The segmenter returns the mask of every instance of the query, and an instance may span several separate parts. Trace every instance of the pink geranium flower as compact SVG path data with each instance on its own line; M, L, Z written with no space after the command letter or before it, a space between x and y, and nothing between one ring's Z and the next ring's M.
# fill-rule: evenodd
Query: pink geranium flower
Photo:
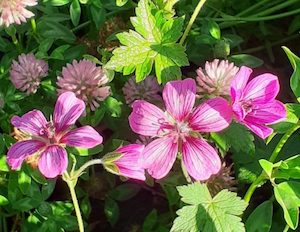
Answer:
M237 74L231 85L232 108L237 120L248 128L260 137L264 139L270 135L274 130L266 125L273 124L285 120L286 116L286 112L284 104L276 100L275 99L279 91L279 85L278 78L272 74L266 73L258 76L253 79L247 84L251 73L252 73L252 69L243 66Z
M115 153L121 154L120 158L119 158L113 162L117 167L119 175L134 179L141 180L145 180L145 172L144 168L140 165L141 156L144 149L144 145L138 144L130 144L117 149Z
M91 126L85 126L71 130L71 128L84 111L85 105L83 101L77 98L74 93L67 92L60 95L56 103L53 117L53 121L48 122L42 112L38 110L31 111L23 115L22 117L14 116L11 121L14 126L22 132L26 134L28 138L27 140L20 141L10 147L7 156L7 161L11 168L15 170L19 168L24 160L28 158L36 158L38 161L38 168L43 175L48 178L53 178L61 174L66 170L68 163L67 153L64 147L66 146L76 147L91 148L102 143L102 138Z
M199 106L194 108L196 88L196 82L192 79L187 79L180 81L172 81L167 83L163 91L163 98L166 108L165 112L154 105L142 100L135 101L133 104L133 111L129 117L129 122L133 131L144 136L158 137L145 147L143 154L143 165L150 175L157 179L162 178L167 175L174 163L178 152L182 153L182 160L190 176L197 180L206 180L213 174L217 174L221 167L221 161L215 149L210 145L200 136L199 132L215 132L220 131L227 127L230 123L232 115L231 109L226 100L220 97L206 101Z

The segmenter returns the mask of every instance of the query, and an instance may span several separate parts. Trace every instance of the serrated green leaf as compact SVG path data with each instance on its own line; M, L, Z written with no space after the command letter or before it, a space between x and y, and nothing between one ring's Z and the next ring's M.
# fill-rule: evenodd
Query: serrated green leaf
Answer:
M140 0L136 9L136 17L132 17L131 21L136 31L131 30L118 34L117 37L123 46L121 46L113 51L113 55L105 67L119 72L123 72L124 75L129 75L135 71L136 81L142 81L152 71L153 63L159 83L166 82L169 80L175 79L181 76L180 66L181 67L189 64L184 48L175 42L180 38L182 32L183 18L175 18L167 20L162 12L157 10L154 6L154 4L148 0Z
M212 137L217 143L219 145L226 151L228 151L230 147L235 153L243 152L246 153L251 153L255 150L254 141L254 137L244 126L237 123L232 123L228 128L220 133L211 133Z
M291 228L294 230L297 228L298 224L299 217L300 195L300 183L298 182L291 181L287 182L283 182L278 185L274 186L274 191L275 197L278 202L281 206L284 212L284 217L286 222L289 226Z
M178 187L179 194L181 195L184 202L193 205L185 206L176 212L179 216L175 219L171 231L175 232L180 231L204 231L202 232L210 231L225 232L229 231L234 232L240 232L245 231L245 229L240 217L239 217L247 207L247 203L243 201L240 197L237 197L236 193L230 192L227 190L223 190L220 192L213 198L211 196L206 185L198 183L196 183L185 186Z
M256 208L255 209L250 215L247 220L245 224L247 232L269 232L271 228L272 223L273 209L273 205L272 201L265 201Z

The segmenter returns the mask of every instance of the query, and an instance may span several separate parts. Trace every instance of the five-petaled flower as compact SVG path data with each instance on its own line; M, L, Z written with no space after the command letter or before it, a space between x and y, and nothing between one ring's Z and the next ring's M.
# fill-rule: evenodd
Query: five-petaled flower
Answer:
M67 92L60 95L56 103L54 111L53 119L48 122L42 112L38 110L31 111L23 115L22 117L14 116L11 121L16 128L27 135L27 139L16 143L10 147L7 156L7 161L12 169L18 169L24 160L29 159L37 159L39 171L47 178L53 178L63 173L67 169L68 161L68 157L64 146L91 148L102 143L102 137L91 126L85 126L78 128L72 130L72 126L85 110L85 105L83 101L77 98L74 93Z
M260 137L264 139L270 135L273 131L273 129L267 126L284 120L286 119L286 112L284 104L276 100L275 99L279 91L279 85L278 78L272 74L266 73L258 76L253 79L247 84L251 73L252 73L252 69L242 66L232 82L231 87L232 108L236 119Z
M220 97L208 100L197 107L193 109L196 96L196 82L192 79L186 79L181 81L172 81L167 83L163 91L163 99L167 110L164 112L159 108L154 105L142 100L138 100L133 103L133 111L129 117L129 122L133 131L139 134L146 136L159 137L145 147L143 154L142 165L153 178L160 179L167 175L174 163L178 152L182 154L182 160L190 176L197 180L206 180L213 174L217 174L221 167L221 161L215 149L210 145L200 136L199 132L218 132L229 126L232 116L231 108L226 100Z

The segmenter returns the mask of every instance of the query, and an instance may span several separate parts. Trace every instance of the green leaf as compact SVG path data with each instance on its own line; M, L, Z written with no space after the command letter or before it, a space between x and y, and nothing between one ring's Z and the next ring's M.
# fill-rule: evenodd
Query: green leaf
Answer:
M97 29L101 29L99 28L104 24L106 17L106 12L105 8L101 7L100 8L94 5L91 5L91 8L90 8L92 16L93 21L95 24Z
M156 209L153 209L147 216L144 221L143 223L143 227L142 227L144 232L153 231L156 224L158 220L158 214Z
M106 216L108 220L111 225L115 225L119 218L119 209L118 204L114 200L110 198L106 198L105 200L104 207L104 211Z
M286 160L278 162L281 163L280 164L276 170L274 172L274 177L280 179L285 179L289 180L290 178L295 179L300 179L300 155L296 155Z
M250 215L247 220L245 224L247 232L269 232L271 228L272 223L273 209L273 205L272 201L265 201L256 208L255 209Z
M294 71L291 77L290 82L291 89L292 89L299 102L300 102L299 98L300 96L300 58L297 56L286 47L282 46L284 47L282 47L289 59Z
M103 145L101 144L95 147L90 149L77 147L69 147L68 149L70 152L71 153L75 155L82 156L89 156L94 155L100 153L103 149Z
M263 65L263 60L260 59L254 56L246 54L240 54L236 55L233 55L229 57L229 60L239 66L245 65L252 68L255 68L260 66Z
M118 201L125 201L130 199L135 196L139 192L141 188L139 185L128 183L120 185L113 189L108 193L111 198Z
M219 133L211 133L211 135L214 140L225 152L229 150L230 147L233 151L233 152L238 154L241 152L247 153L251 153L255 150L254 141L254 137L244 126L237 123L231 123L231 125L225 130Z
M271 125L271 126L274 130L275 133L279 133L281 134L285 133L292 127L296 124L298 123L300 116L300 104L292 103L287 103L289 104L285 104L285 107L287 112L287 116L285 120L276 124Z
M136 17L131 18L131 21L136 31L131 30L118 34L117 37L123 46L118 48L113 51L113 55L105 67L119 72L123 72L124 75L129 75L135 71L136 80L141 81L151 72L154 65L157 78L159 83L166 82L181 76L180 67L188 65L189 63L185 53L185 49L180 44L176 43L182 34L183 18L176 18L166 19L164 14L156 9L153 3L148 0L140 0L136 9Z
M2 195L0 195L0 206L3 206L9 204L9 202L7 198Z
M225 232L229 231L234 232L240 232L245 231L245 229L240 217L239 217L247 207L247 203L244 201L234 193L227 190L223 190L214 197L212 198L206 185L198 183L194 183L186 186L181 186L177 188L182 198L182 201L190 205L184 207L177 211L178 216L175 220L173 225L170 231L204 231L202 232L210 231Z
M291 181L287 181L289 182L283 182L279 184L274 187L274 191L275 197L278 202L281 206L284 212L284 217L286 222L289 226L291 228L294 230L297 228L298 224L299 217L300 195L300 183Z
M54 6L62 6L67 4L72 1L70 0L50 0L51 5Z
M121 106L123 103L112 97L108 97L105 101L105 105L107 109L111 114L112 117L120 117L121 113L122 113L122 109Z
M121 7L127 3L129 1L127 0L116 0L116 5L120 7Z
M18 174L18 184L21 191L24 195L28 195L30 190L31 184L31 177L24 172L25 171L20 171Z
M80 4L78 0L72 0L72 2L70 6L70 17L72 22L74 26L77 26L78 25L80 20L81 10Z
M50 197L54 190L56 184L56 180L48 180L48 181L44 186L43 184L41 192L43 200L46 200Z
M209 20L208 23L209 32L213 38L218 39L218 41L221 37L221 32L219 26L215 21L211 20Z
M260 160L259 161L259 162L261 166L265 172L269 177L270 178L271 178L274 166L272 165L274 164L266 160L262 159Z
M9 172L9 168L7 164L6 157L5 155L0 155L0 171L7 172Z

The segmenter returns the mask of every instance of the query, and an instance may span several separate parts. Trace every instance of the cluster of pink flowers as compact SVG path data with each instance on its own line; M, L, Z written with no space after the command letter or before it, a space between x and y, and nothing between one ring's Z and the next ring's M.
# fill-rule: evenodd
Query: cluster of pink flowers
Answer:
M286 117L285 105L275 99L279 91L279 84L277 76L267 73L256 77L248 82L252 69L243 66L237 71L233 66L221 61L219 66L216 61L212 67L219 69L221 65L225 70L214 71L220 74L215 80L219 87L223 85L224 91L217 92L228 96L230 100L220 97L216 97L205 101L195 107L197 86L195 81L190 78L178 81L171 81L166 84L162 93L162 98L165 106L163 110L155 105L144 100L135 100L132 104L132 112L129 117L129 123L132 130L140 136L140 144L131 144L120 148L113 152L112 158L107 165L107 170L112 170L116 174L139 180L145 180L145 170L155 179L161 179L169 173L177 157L181 159L188 173L193 179L203 181L218 173L222 166L220 158L215 148L203 137L201 133L219 132L228 127L233 119L244 125L260 137L264 139L270 135L273 131L268 125L283 121ZM68 83L73 91L60 94L55 107L53 121L48 122L40 111L34 110L20 117L12 117L12 124L17 128L28 135L28 139L16 143L10 148L7 158L9 165L14 169L19 168L24 159L32 156L38 159L38 165L41 173L47 177L52 178L63 173L67 166L67 155L64 145L90 148L101 143L103 139L92 127L86 126L71 131L71 127L84 111L85 107L84 101L87 96L81 94L85 82L94 83L98 87L100 80L104 79L101 69L97 69L93 64L87 61L78 62L74 62L63 70L64 81L59 82L61 86ZM89 81L85 76L86 72L96 78ZM228 75L232 80L228 90ZM75 90L71 83L76 87L81 86L79 90ZM210 70L207 74L211 73L215 70ZM129 102L134 98L128 98ZM149 84L150 90L153 85ZM227 75L226 70L231 73ZM237 74L232 78L233 73Z
M196 78L198 86L197 88L197 92L200 96L205 94L209 95L220 96L226 96L230 94L230 86L233 79L238 72L239 68L234 65L226 60L220 60L216 59L211 62L206 61L205 65L205 69L199 68L197 71L197 76Z
M26 22L26 19L34 16L34 14L30 11L25 8L28 6L33 6L37 5L38 0L1 0L0 3L0 26L4 25L8 27L12 24L16 23L17 24L21 24L22 22Z
M48 64L43 60L36 59L34 55L30 53L31 54L22 54L18 56L18 62L14 60L13 61L11 66L10 75L10 79L15 87L21 91L26 92L28 93L26 94L31 94L36 92L40 84L42 78L47 76L48 74Z
M109 81L103 70L94 63L90 61L86 60L82 60L78 62L75 59L71 64L67 64L67 66L63 68L62 72L61 77L58 77L57 85L61 89L57 89L60 94L68 91L74 92L78 98L82 99L90 108L93 112L99 106L99 102L105 100L110 94L110 87L106 85Z

